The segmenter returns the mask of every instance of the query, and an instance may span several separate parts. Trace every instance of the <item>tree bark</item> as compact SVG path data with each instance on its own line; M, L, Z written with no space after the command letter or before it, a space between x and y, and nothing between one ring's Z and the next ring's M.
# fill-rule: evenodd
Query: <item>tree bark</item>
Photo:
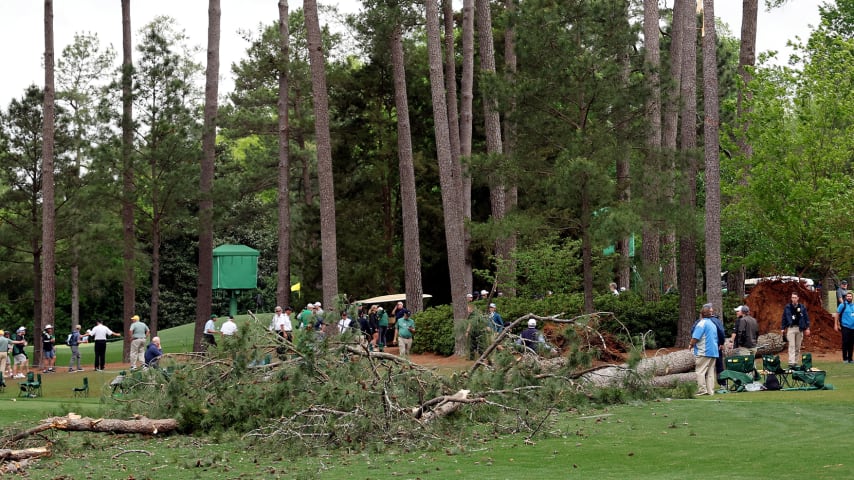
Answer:
M106 433L135 433L152 435L169 433L178 429L178 421L174 419L150 419L143 417L131 420L111 419L100 418L96 419L85 417L81 418L59 417L51 417L45 419L36 427L4 438L4 443L8 444L20 440L37 433L48 430L82 431Z
M452 299L455 323L463 321L467 317L465 275L464 271L465 253L463 249L464 239L460 169L452 160L444 95L443 93L444 83L442 68L437 0L426 0L426 16L430 79L437 150L437 158L439 165L440 179ZM464 340L461 333L455 340L455 353L461 356L465 354Z
M644 41L646 81L650 94L646 104L646 118L647 126L646 153L644 161L644 181L646 185L644 194L647 206L642 236L644 298L649 302L660 299L659 277L660 255L660 222L656 212L660 205L660 190L657 186L661 176L660 172L662 123L661 116L660 59L658 0L644 0Z
M132 37L130 17L130 0L122 0L121 6L122 12L122 40L123 52L122 75L122 98L123 110L121 123L122 133L122 179L123 189L121 199L121 206L123 249L123 322L125 332L129 328L130 318L134 315L135 307L135 239L134 216L135 194L133 155L133 143L134 133L133 129L132 52ZM129 352L129 348L131 340L130 336L124 336L123 343L125 352ZM152 334L156 335L156 330L152 330Z
M714 12L714 0L704 0L704 13L703 17L704 33L703 43L704 123L705 195L705 255L707 300L713 305L716 311L722 310L721 262L721 240L720 223L721 203L720 180L719 133L719 109L716 44L716 32Z
M473 85L474 53L474 0L463 0L461 41L462 45L462 68L460 88L461 103L460 108L460 158L465 160L460 162L462 190L462 213L465 222L471 221L472 212L471 196L472 188L471 172L468 166L472 153L473 119ZM468 227L464 227L464 252L466 252L464 268L465 282L467 293L474 291L473 278L473 267L470 249L471 241L471 234Z
M315 117L315 130L317 146L317 170L320 200L321 248L323 302L330 308L334 306L338 296L337 244L335 199L331 149L331 140L329 126L329 114L324 52L321 40L321 33L316 0L304 0L303 6L308 44Z
M41 317L37 319L34 328L34 362L42 362L43 342L37 341L43 326L53 321L54 317L56 292L55 256L56 252L54 158L55 136L55 100L54 63L53 0L44 0L44 32L45 48L44 59L45 71L42 164L42 234Z
M397 111L398 152L402 211L406 303L409 310L416 312L423 310L423 287L421 273L421 261L416 188L407 95L404 55L400 26L398 25L393 31L390 41L394 83L395 107ZM454 94L453 103L457 102ZM458 157L453 162L458 163Z
M290 221L291 217L290 206L290 160L289 139L290 135L289 114L289 77L290 73L289 62L290 49L289 40L289 8L287 0L278 0L281 66L279 71L278 100L278 176L277 207L278 216L277 279L276 299L279 305L286 306L290 304Z
M691 1L683 0L675 3L675 8L683 9L678 17L683 23L682 79L680 88L682 128L680 138L680 157L683 161L683 173L684 185L680 199L680 207L688 219L687 225L680 229L679 242L679 280L680 304L676 343L676 347L688 347L693 321L697 316L696 306L697 292L697 274L696 229L695 225L696 211L697 174L698 168L694 152L697 134L696 115L696 55L697 17Z
M216 134L218 99L219 53L220 35L220 21L221 15L220 0L209 0L208 15L208 36L203 133L200 184L199 217L199 246L196 313L194 344L194 351L202 351L204 326L211 314L213 273L213 189L216 149Z

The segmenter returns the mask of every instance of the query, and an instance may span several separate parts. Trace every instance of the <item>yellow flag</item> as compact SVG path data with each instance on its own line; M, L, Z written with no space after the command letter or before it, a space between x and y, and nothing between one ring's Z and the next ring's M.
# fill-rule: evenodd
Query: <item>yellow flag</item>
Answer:
M301 289L301 283L297 283L291 286L291 291L294 292L299 292Z

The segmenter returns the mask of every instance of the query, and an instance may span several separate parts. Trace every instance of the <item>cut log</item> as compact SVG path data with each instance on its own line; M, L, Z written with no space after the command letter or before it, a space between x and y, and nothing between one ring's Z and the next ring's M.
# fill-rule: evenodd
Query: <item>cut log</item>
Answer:
M695 366L695 358L689 349L678 350L664 355L659 355L642 359L637 366L637 371L642 375L647 375L660 376L687 372L693 370Z
M0 449L0 461L6 462L9 461L19 461L27 459L37 458L50 455L51 451L46 447L37 447L33 448L29 448L17 450L9 449Z
M79 418L79 416L73 414L66 417L52 417L45 419L38 426L3 439L5 443L14 442L40 432L51 429L74 431L84 431L110 433L128 433L149 434L153 435L172 432L178 428L178 422L174 419L149 419L142 416L132 420Z

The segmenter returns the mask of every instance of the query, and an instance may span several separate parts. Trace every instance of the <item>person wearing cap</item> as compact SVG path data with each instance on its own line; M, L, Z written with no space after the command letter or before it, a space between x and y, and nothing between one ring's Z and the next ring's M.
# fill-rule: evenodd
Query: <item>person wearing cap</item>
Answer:
M144 363L144 359L146 348L146 341L150 334L150 329L145 323L141 321L139 315L135 315L131 317L132 322L127 333L131 336L130 351L129 355L131 365L130 369L134 370L139 366L141 367Z
M304 307L301 313L297 316L298 324L298 328L307 328L311 327L313 323L312 319L314 306L311 302Z
M103 371L105 367L106 349L108 336L116 336L120 338L121 334L113 331L103 324L102 320L96 320L96 326L89 330L89 334L94 341L94 348L95 360L94 365L95 371Z
M67 339L67 343L71 351L71 355L68 372L75 372L75 362L76 364L76 371L84 371L81 367L81 355L79 349L79 344L83 342L83 339L80 332L81 328L81 325L76 325Z
M474 298L472 293L468 293L467 295L466 293L466 298L467 302L471 302L475 299Z
M11 346L11 340L5 336L5 332L2 330L0 330L0 384L5 385L5 381L3 380L3 376L6 372L8 360L8 351Z
M204 326L203 333L203 338L208 345L213 346L217 346L215 335L217 332L215 323L217 319L217 315L211 315L207 321Z
M714 395L715 391L714 387L716 379L715 362L720 355L718 328L713 320L714 310L712 304L704 304L701 310L700 318L693 328L689 347L695 357L695 371L698 387L697 396L706 395Z
M414 332L415 334L415 323L413 319L411 319L409 310L403 309L404 312L401 318L396 321L396 335L399 342L399 355L403 357L408 356L411 351Z
M846 295L848 292L849 285L847 279L843 279L840 284L836 291L837 303L838 306L844 303Z
M43 350L43 373L50 373L55 372L55 362L56 358L55 343L56 342L53 327L50 323L44 327L44 331L42 332Z
M487 299L489 292L486 290L481 290L480 293L480 299Z
M788 353L788 362L789 368L796 367L801 357L801 347L804 336L810 336L810 320L806 306L799 302L799 296L797 292L791 292L791 299L784 308L781 321L781 334L785 336L789 344Z
M396 327L396 323L404 316L404 313L409 311L404 307L404 302L400 301L395 305L392 311L392 315L394 319L390 326L392 330L392 339L390 343L393 346L398 344L398 331Z
M537 321L534 319L528 319L527 328L520 333L520 343L535 353L538 353L545 350L555 353L546 343L543 334L537 330Z
M13 371L13 378L25 378L29 368L27 355L25 352L25 348L28 344L25 337L26 333L26 329L24 326L20 326L14 334L10 337L12 345Z
M845 296L844 302L838 306L837 311L834 315L834 330L842 332L842 351L843 363L849 364L854 363L852 356L854 352L854 292L848 291Z
M749 314L750 310L746 304L735 308L736 316L735 328L731 336L734 348L745 348L749 350L754 357L757 351L758 329L758 322Z
M504 323L503 319L500 314L496 310L496 304L490 303L488 307L488 312L487 316L490 322L490 326L494 332L501 332L504 328Z

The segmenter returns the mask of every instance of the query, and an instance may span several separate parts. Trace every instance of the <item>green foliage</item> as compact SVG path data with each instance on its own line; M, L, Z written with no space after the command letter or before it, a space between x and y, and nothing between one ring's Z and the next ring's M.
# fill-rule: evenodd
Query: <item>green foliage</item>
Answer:
M639 336L644 335L646 342L646 348L674 346L679 314L679 295L663 295L660 301L650 302L643 299L641 295L633 292L624 292L617 296L607 294L599 296L595 300L596 310L614 312L615 321L605 321L602 326L604 330L619 336L626 342L639 346ZM646 335L649 331L652 335Z
M453 313L450 305L435 306L418 313L413 317L416 323L417 331L413 341L413 353L433 352L440 355L449 356L454 353L454 336Z

